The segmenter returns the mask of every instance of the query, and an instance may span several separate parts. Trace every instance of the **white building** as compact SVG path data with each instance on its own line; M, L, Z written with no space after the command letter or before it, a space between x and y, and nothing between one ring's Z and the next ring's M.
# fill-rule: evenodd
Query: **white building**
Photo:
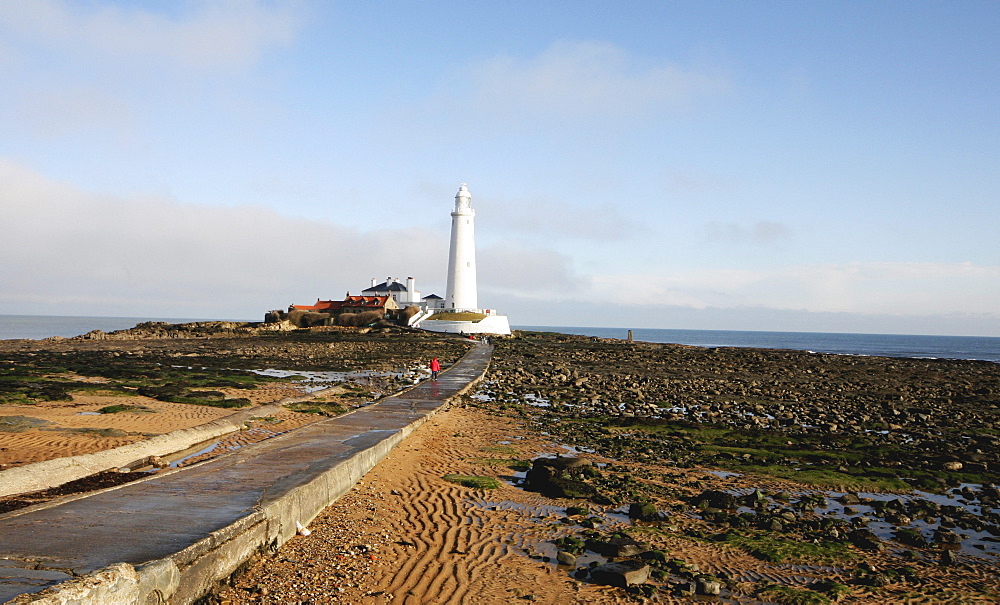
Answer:
M471 206L471 195L464 182L455 197L455 208L452 213L451 236L445 305L447 310L462 311L478 310L474 226L475 211Z
M381 283L376 283L376 278L371 278L371 286L362 291L362 295L369 296L389 296L402 308L412 305L420 306L421 302L420 292L415 289L415 280L412 276L406 279L405 285L397 278L387 277L385 282Z
M405 283L398 278L387 277L385 281L378 284L376 278L372 278L370 287L363 290L361 295L368 296L387 296L391 298L402 308L415 305L421 309L442 310L445 308L444 299L436 294L432 294L422 297L420 292L415 287L415 278L407 277Z
M414 317L412 324L429 331L467 334L486 334L507 335L511 333L508 318L492 309L482 309L478 307L474 222L475 212L471 205L471 195L464 182L455 197L455 207L451 215L452 221L446 296L444 300L444 313L435 314L426 305L424 313ZM481 316L477 319L451 313L460 314L470 313Z

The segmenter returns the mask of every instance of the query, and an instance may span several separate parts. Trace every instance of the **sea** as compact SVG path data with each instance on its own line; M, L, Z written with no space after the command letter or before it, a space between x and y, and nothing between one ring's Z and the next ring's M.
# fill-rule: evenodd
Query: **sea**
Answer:
M632 329L633 340L661 343L671 343L707 347L742 347L798 350L837 354L897 357L982 360L1000 363L1000 338L992 337L794 332L667 329L640 329ZM79 316L0 315L0 339L42 339L52 337L72 337L96 330L107 332L130 328L141 322L156 321L179 323L211 320L198 318L112 317ZM553 326L514 326L515 329L555 332L609 338L626 339L629 329L619 328Z
M1000 362L1000 338L960 336L790 332L673 329L631 329L633 340L660 343L669 343L708 347L740 347L797 350L837 354L937 359L961 359ZM629 330L625 328L527 326L515 326L514 329L554 332L608 338L627 339Z
M176 318L124 317L69 316L19 315L0 315L0 340L13 339L42 339L52 337L70 337L84 334L94 330L100 330L106 332L131 328L139 323L153 321L160 321L174 324L201 321L212 321L207 319Z

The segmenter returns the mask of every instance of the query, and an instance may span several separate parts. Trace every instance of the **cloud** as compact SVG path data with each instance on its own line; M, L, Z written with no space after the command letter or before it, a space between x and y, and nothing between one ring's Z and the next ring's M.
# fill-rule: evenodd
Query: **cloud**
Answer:
M575 273L571 258L550 248L517 240L510 240L482 249L478 252L478 280L482 291L499 296L514 294L530 298L565 297L585 291L587 281ZM498 301L481 300L481 304L500 305Z
M13 142L20 136L49 138L86 135L89 139L75 143L90 147L109 141L131 152L145 147L148 133L181 114L186 124L221 103L227 117L255 110L251 95L242 89L250 79L247 74L266 52L292 43L300 21L294 4L272 5L254 2L156 3L106 5L40 0L33 2L0 2L0 79L4 84L4 94L0 98L0 111L11 117L0 124L0 134Z
M635 116L651 111L676 110L688 107L702 97L719 94L729 89L729 82L723 77L701 73L667 62L651 63L643 61L611 43L590 41L558 41L535 58L498 57L475 67L472 73L475 99L480 108L490 113L511 116L544 116L558 118L582 118Z
M145 10L134 5L97 7L50 0L38 0L31 2L0 2L0 31L7 30L11 35L43 48L62 51L64 57L135 63L153 63L187 69L207 70L247 66L255 62L264 49L291 43L299 20L288 4L275 6L257 2L170 3L158 6L168 7L174 14Z
M1000 318L996 305L1000 292L1000 266L976 265L969 263L932 263L876 262L812 265L794 265L761 270L705 269L648 275L626 274L594 276L591 298L626 305L644 304L685 306L697 309L751 307L817 312L900 315L960 315Z
M490 216L490 228L494 230L505 230L519 234L543 234L547 240L558 239L577 239L597 241L619 241L631 237L640 228L625 217L618 207L610 204L605 204L592 208L549 199L533 199L507 201L491 204L501 210Z
M44 93L40 92L25 96L14 110L16 114L33 133L43 137L56 137L85 132L127 131L133 119L131 107L120 99L97 88L89 87L76 87Z
M7 235L0 240L0 312L189 317L258 317L268 309L330 297L341 298L348 289L356 293L368 285L371 275L413 275L424 285L442 282L447 255L447 235L423 229L359 231L328 223L289 218L263 208L248 206L225 208L200 206L163 198L125 199L88 193L50 179L11 162L0 160L0 216ZM400 254L400 242L406 242L407 253ZM428 267L441 267L428 273Z
M730 222L726 223L712 222L706 226L706 236L709 241L717 241L736 244L769 245L791 238L792 232L790 228L781 223L770 221L760 221L752 225L745 226Z

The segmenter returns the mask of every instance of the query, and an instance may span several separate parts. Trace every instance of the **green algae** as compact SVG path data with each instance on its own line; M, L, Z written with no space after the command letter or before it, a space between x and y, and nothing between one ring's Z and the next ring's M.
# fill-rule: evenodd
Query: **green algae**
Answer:
M496 479L491 477L454 474L448 474L443 476L444 480L466 487L476 489L498 489L501 483Z

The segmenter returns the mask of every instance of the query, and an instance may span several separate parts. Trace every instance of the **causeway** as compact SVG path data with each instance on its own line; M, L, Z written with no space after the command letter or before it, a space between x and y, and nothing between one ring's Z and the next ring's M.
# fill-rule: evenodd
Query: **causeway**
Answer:
M476 342L467 354L438 377L365 407L232 452L206 462L95 493L63 499L0 515L0 603L90 603L125 604L190 603L206 594L256 554L276 550L325 507L345 493L411 431L484 376L493 348Z

